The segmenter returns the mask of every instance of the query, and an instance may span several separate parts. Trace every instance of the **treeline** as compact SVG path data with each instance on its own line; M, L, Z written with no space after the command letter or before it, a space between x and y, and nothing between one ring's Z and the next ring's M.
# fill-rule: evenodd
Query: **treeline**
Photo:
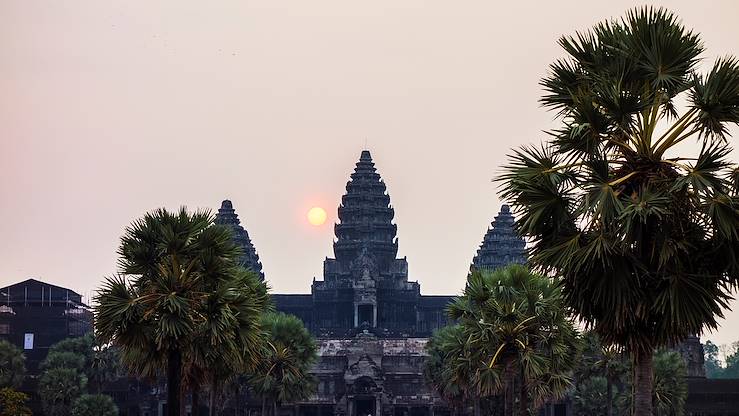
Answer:
M429 355L424 371L427 382L452 405L454 413L521 415L535 414L547 403L555 403L569 396L575 416L625 416L631 414L634 400L633 367L631 357L621 348L603 344L594 332L578 333L573 315L569 313L563 298L558 280L532 273L524 266L512 265L502 269L474 271L470 274L464 293L449 308L450 317L456 319L457 324L438 330L427 345ZM678 352L661 349L654 356L653 404L656 416L682 416L687 398L686 365Z
M263 414L274 414L279 403L307 398L316 386L308 372L316 357L316 344L297 318L274 312L266 286L255 273L239 265L241 250L235 243L230 228L214 223L214 218L207 210L190 213L184 207L175 213L160 209L147 214L126 228L119 250L119 274L107 279L95 298L95 333L99 340L118 349L122 363L131 374L143 378L165 377L167 388L167 415L184 415L185 395L189 393L193 416L200 410L203 393L207 393L207 408L211 416L217 414L221 396L227 393L234 384L246 385L263 400Z
M704 346L706 375L708 378L729 379L739 379L739 341L733 343L729 345L724 345L718 346L710 341L707 341Z
M155 386L163 379L167 392L167 415L184 415L186 405L190 405L191 415L196 416L204 408L210 416L218 414L231 397L242 392L262 400L262 415L275 415L281 403L305 399L313 393L316 383L309 371L316 359L317 344L298 318L275 312L266 286L257 275L239 264L241 249L235 244L230 228L214 224L214 217L207 211L191 213L183 208L176 212L160 209L147 214L126 228L119 250L119 273L106 279L94 300L94 335L65 340L53 346L41 365L37 391L45 416L114 416L118 410L110 397L103 394L108 383L131 376ZM10 388L20 386L25 375L24 356L17 347L3 341L0 345L0 384L9 388L0 392L0 415L24 416L31 413L25 405L29 397Z

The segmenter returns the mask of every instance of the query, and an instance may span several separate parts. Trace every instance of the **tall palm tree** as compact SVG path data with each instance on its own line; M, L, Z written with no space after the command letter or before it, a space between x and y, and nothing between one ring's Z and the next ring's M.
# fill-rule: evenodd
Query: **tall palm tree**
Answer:
M249 383L254 391L262 398L262 415L276 416L278 406L284 402L292 402L307 399L315 390L316 383L314 377L309 373L317 357L317 348L314 340L301 321L294 316L282 313L269 313L264 315L262 322L265 340L264 349L259 358L258 364L249 378Z
M167 413L171 416L180 414L183 372L186 365L204 368L209 362L197 348L201 343L194 341L206 339L212 350L238 361L238 356L251 354L258 349L259 317L268 300L266 294L252 275L238 266L239 249L232 240L231 230L214 224L214 217L206 210L191 214L183 207L175 214L162 208L147 214L126 229L119 250L120 274L107 279L96 295L95 317L96 333L101 343L111 344L119 349L122 361L134 374L153 377L162 371L166 373L168 390Z
M622 352L618 346L611 345L609 346L601 346L600 357L594 364L595 370L603 374L606 381L606 396L607 416L613 416L613 409L614 399L613 394L614 386L621 376L625 374L627 370L622 357Z
M569 56L552 64L549 75L541 81L546 92L541 103L558 112L563 125L550 133L551 140L539 148L525 147L515 151L500 177L503 198L511 202L518 214L517 227L530 242L531 264L539 271L561 275L563 292L569 305L607 344L620 344L631 354L636 365L635 416L652 416L652 358L655 348L677 342L706 328L715 328L728 299L729 286L735 285L739 274L739 169L725 158L731 150L726 141L729 125L739 123L739 65L734 57L719 58L705 75L697 74L697 63L703 49L699 36L684 28L675 15L661 9L644 8L630 11L623 19L603 22L587 32L561 38L559 42ZM698 140L702 147L696 155L677 156L680 144L689 139Z
M653 394L652 399L654 416L685 416L685 404L687 400L687 368L684 359L678 352L667 349L662 349L655 352L653 359L654 376L653 381ZM617 407L621 409L620 414L626 414L633 405L635 398L634 391L627 388L618 398ZM633 386L634 377L632 372L625 375L626 387Z
M501 372L505 395L505 415L528 414L530 408L542 405L546 400L561 398L571 383L569 375L575 364L575 352L579 347L576 329L564 306L562 297L555 281L529 272L525 266L511 265L503 269L474 271L470 274L464 293L449 308L450 317L459 321L476 360L489 369L497 369ZM519 412L514 408L516 379L519 385Z

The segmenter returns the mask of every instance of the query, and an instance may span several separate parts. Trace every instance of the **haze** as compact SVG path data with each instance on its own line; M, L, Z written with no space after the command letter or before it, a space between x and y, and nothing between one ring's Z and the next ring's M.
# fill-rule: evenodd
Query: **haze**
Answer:
M599 2L383 1L341 1L135 2L1 0L0 11L0 286L33 277L90 295L104 277L115 272L115 251L123 228L146 211L159 207L217 208L225 197L232 200L260 255L269 284L277 293L308 293L313 276L320 277L323 258L332 254L333 221L346 182L363 147L370 149L395 206L401 256L408 256L410 279L419 281L424 294L456 294L461 291L471 259L500 204L491 181L513 146L539 142L555 117L538 106L539 82L551 62L562 54L555 40L643 3L624 1ZM729 53L739 54L739 7L734 1L712 2L665 2L691 28L701 33L707 49L706 62ZM739 310L729 314L720 331L706 337L720 344L739 340ZM311 206L325 207L330 218L321 228L308 225L305 214Z

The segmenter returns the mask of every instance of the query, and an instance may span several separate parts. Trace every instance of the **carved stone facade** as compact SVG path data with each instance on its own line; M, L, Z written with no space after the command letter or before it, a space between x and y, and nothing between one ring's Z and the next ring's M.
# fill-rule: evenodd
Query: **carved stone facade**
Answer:
M310 400L297 404L301 414L308 415L334 414L348 416L405 416L417 416L444 415L449 413L446 406L423 381L422 371L427 339L423 338L388 339L378 338L365 330L353 338L341 339L319 339L319 360L313 371L319 379L317 394Z

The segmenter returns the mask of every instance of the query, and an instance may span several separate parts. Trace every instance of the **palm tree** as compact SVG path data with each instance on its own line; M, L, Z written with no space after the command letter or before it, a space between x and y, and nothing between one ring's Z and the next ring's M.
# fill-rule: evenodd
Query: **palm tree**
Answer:
M685 405L687 398L687 383L686 379L687 373L686 365L680 354L674 351L667 351L663 350L654 355L654 399L656 416L683 416L685 413Z
M264 315L262 322L265 338L264 349L260 357L254 373L249 376L249 383L254 390L262 399L262 415L276 416L278 405L284 402L291 402L307 399L315 390L315 379L309 372L317 357L317 348L314 340L301 321L294 316L281 313L269 313Z
M662 349L655 352L653 359L654 376L653 381L653 395L651 399L654 407L654 416L685 416L685 404L687 400L687 368L683 357L676 351ZM626 414L629 408L633 406L635 395L633 390L625 389L624 393L619 396L617 402L622 414ZM633 386L633 372L625 377L627 386Z
M234 244L230 229L213 224L214 218L208 211L199 211L191 215L183 207L177 214L161 209L147 214L126 229L119 250L120 274L107 279L96 297L95 318L97 336L102 344L110 344L118 349L123 363L138 376L155 377L161 370L166 372L168 390L167 411L170 416L179 415L181 408L183 369L186 365L203 369L210 361L197 349L206 338L211 349L240 363L238 356L254 352L260 331L258 316L267 304L266 291L254 282L254 277L238 266L239 248Z
M575 371L577 390L583 390L581 405L588 399L594 399L602 382L605 397L597 400L599 405L604 405L604 415L613 416L614 406L614 388L623 384L623 377L630 370L620 347L612 345L603 345L598 336L591 330L582 335L583 350ZM588 407L592 403L587 403Z
M449 308L450 317L459 321L476 361L489 369L497 369L501 372L505 395L505 415L528 414L532 405L536 408L549 399L561 398L571 383L568 373L575 367L575 352L579 347L576 330L572 321L566 312L556 281L529 272L527 268L520 265L511 265L503 269L474 271L470 274L464 293ZM519 384L519 413L514 410L516 379Z
M440 396L452 404L454 414L458 412L460 406L465 403L473 402L475 415L479 416L481 409L480 399L492 396L501 390L501 377L499 369L481 365L480 361L472 351L473 345L467 342L468 338L461 325L450 325L437 330L426 345L428 356L424 364L424 377Z
M118 378L120 367L120 358L118 352L114 347L102 345L95 345L87 372L88 379L90 380L90 384L94 386L96 394L100 395L106 383L113 382Z
M652 416L652 358L655 348L677 342L708 327L714 329L728 298L729 286L735 285L739 274L739 169L725 158L731 150L726 141L728 125L739 123L739 65L734 57L719 58L706 75L697 74L697 63L703 48L699 36L685 29L674 14L661 9L643 8L629 12L623 19L599 23L589 32L559 39L569 58L554 62L542 84L546 92L541 103L558 112L563 126L551 132L551 140L539 148L525 147L515 151L498 179L502 184L502 197L511 202L518 214L517 227L529 240L530 262L537 271L561 275L565 300L590 328L594 329L605 343L624 346L636 364L635 416ZM694 137L703 145L697 155L677 156L679 144Z
M215 415L216 397L226 383L233 381L238 375L255 370L263 345L263 340L260 327L254 324L262 319L263 313L271 309L271 303L269 306L267 287L259 280L259 276L252 271L239 267L230 286L248 288L248 290L233 291L217 286L210 287L208 298L205 304L205 318L199 336L192 342L190 371L200 375L199 380L194 377L191 379L196 387L206 381L209 388L209 415ZM222 324L223 311L230 309L234 314L236 323L227 327ZM228 309L223 307L228 304Z
M575 390L571 394L573 405L573 415L578 416L605 416L608 414L607 387L607 382L604 376L591 376L577 381Z
M5 340L0 340L0 387L20 387L26 372L25 363L25 356L19 348Z

